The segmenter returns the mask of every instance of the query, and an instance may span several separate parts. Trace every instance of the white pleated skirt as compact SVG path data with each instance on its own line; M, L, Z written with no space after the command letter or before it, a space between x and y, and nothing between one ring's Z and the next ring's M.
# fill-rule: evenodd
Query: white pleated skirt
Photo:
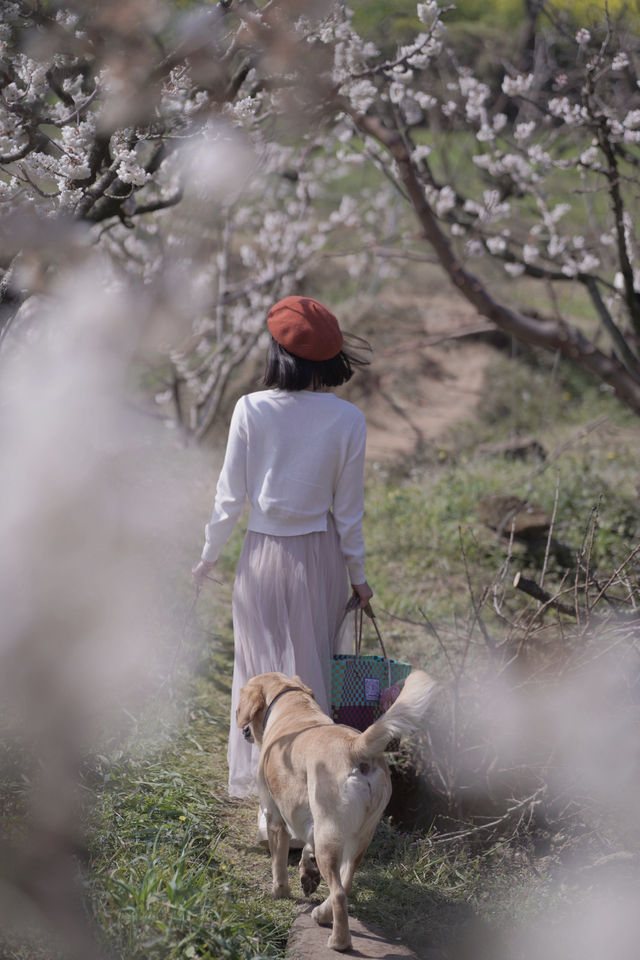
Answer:
M315 532L298 536L272 536L249 531L246 536L239 561L233 591L234 662L228 755L230 795L241 797L256 793L257 747L245 741L235 719L239 691L248 680L260 673L278 671L290 676L296 674L313 690L316 700L326 713L330 708L331 657L342 650L344 642L343 616L350 591L347 572L333 518L329 513L327 532Z

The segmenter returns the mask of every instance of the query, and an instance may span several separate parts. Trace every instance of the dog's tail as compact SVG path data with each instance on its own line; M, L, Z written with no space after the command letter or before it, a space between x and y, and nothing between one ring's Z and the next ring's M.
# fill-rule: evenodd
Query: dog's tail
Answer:
M358 763L382 754L390 740L411 734L424 727L426 713L438 685L425 671L415 670L409 675L397 700L379 719L353 741L354 762Z

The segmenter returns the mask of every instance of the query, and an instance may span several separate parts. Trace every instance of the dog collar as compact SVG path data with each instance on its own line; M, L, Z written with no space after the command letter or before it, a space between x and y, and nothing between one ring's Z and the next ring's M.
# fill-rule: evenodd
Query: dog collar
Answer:
M263 733L266 729L267 723L272 709L278 700L284 695L289 692L295 692L298 688L287 688L276 695L267 708L264 718L263 723Z

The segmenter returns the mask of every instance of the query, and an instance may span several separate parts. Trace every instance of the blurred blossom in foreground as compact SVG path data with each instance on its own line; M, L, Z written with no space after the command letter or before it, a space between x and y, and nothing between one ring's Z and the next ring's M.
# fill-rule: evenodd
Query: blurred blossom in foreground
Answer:
M23 777L28 785L25 818L12 842L0 840L0 926L53 929L61 938L68 955L87 960L98 953L87 930L75 885L74 853L79 847L78 767L89 751L110 742L127 713L139 707L154 678L164 675L158 569L167 553L178 500L162 470L163 501L147 458L156 465L159 453L150 447L151 427L125 405L125 381L128 363L151 303L132 289L105 284L104 263L91 259L58 277L47 300L27 302L5 350L0 388L0 534L4 548L0 557L0 604L3 628L0 637L0 771L3 780Z
M640 936L638 851L640 838L640 736L640 659L637 628L623 620L583 638L566 664L535 670L525 659L491 679L479 675L459 688L460 704L455 725L450 713L445 720L445 740L455 728L460 736L451 779L454 795L486 826L477 839L518 836L531 845L533 874L516 897L520 904L518 921L502 924L501 943L492 945L494 960L600 960L604 956L619 960L635 959Z
M187 204L195 215L203 219L219 209L221 198L228 204L236 200L254 170L255 160L252 149L243 134L229 124L217 121L209 124L199 137L190 140L182 146L178 154L178 160L184 184Z

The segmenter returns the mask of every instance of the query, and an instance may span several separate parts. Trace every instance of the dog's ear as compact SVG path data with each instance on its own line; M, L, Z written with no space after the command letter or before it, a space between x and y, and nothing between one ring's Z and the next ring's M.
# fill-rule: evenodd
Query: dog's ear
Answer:
M237 726L242 728L250 724L254 719L260 710L264 708L266 704L264 693L262 687L248 683L241 689L236 714Z
M314 699L315 699L313 692L307 685L305 685L299 676L295 675L292 679L299 687L303 692L309 695Z

